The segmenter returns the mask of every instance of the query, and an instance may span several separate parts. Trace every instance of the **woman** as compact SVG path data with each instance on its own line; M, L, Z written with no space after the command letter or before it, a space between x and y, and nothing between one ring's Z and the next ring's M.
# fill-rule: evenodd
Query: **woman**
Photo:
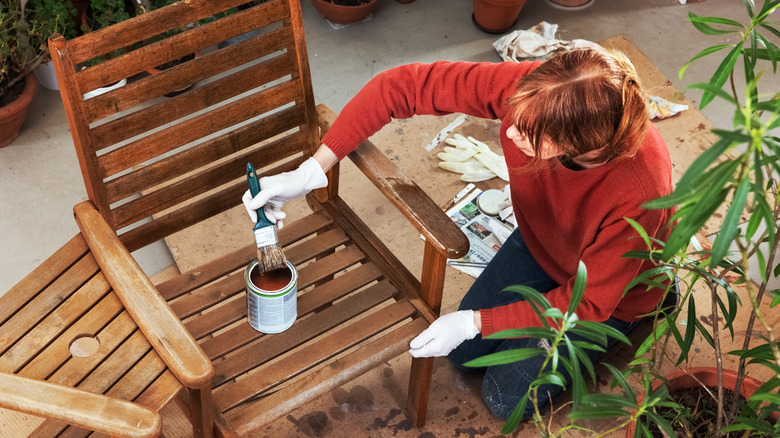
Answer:
M662 237L672 213L668 210L645 210L643 203L671 192L671 164L667 149L657 130L648 122L643 93L633 66L624 55L601 48L586 48L563 53L545 62L501 63L456 63L412 64L386 71L369 82L346 106L323 139L317 153L294 171L261 179L262 192L253 199L247 193L243 198L249 212L265 205L270 219L284 219L280 204L327 184L324 172L393 118L407 118L419 113L441 115L455 112L502 121L500 141L510 174L511 197L518 226L461 301L459 311L442 316L410 343L410 352L414 357L448 356L456 366L494 351L539 346L539 340L527 338L483 341L482 337L507 329L542 325L521 295L502 291L507 286L522 284L543 292L554 307L567 309L579 260L589 268L585 295L576 312L580 319L604 322L626 334L657 305L663 291L642 286L623 292L631 280L650 265L621 255L644 245L625 218L639 222L652 237ZM484 368L483 397L490 411L501 419L507 418L539 372L542 358ZM544 386L538 393L541 406L561 388ZM592 361L601 355L592 351ZM533 412L529 404L526 417Z

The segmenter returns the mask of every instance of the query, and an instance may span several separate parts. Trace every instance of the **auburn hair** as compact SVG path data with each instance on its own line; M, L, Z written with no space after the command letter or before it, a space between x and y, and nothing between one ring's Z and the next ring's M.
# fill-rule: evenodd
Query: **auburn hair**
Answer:
M535 152L531 167L541 165L540 148L544 140L556 146L563 155L573 158L592 151L601 150L588 162L599 163L634 155L642 142L649 122L645 101L645 95L634 67L626 56L618 51L601 48L581 48L559 54L543 63L533 71L520 79L515 92L507 101L511 109L509 114L518 131L527 137Z

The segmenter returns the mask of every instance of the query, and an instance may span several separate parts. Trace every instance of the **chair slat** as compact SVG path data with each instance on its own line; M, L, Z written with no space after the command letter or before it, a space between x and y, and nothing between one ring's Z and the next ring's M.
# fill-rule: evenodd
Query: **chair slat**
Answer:
M378 271L374 265L369 263L360 266L342 275L299 296L297 304L299 317L302 317L349 294L366 285L381 278L382 274ZM227 330L215 337L204 340L200 345L207 355L214 360L262 336L262 334L253 329L249 324L241 324Z
M62 315L63 321L78 318L60 334L53 332L47 335L50 343L42 350L23 368L17 373L21 376L38 379L46 379L63 364L72 358L69 348L71 343L80 336L95 336L100 330L114 319L122 310L121 302L112 294L107 294L95 304L89 302L87 307L70 311ZM95 276L102 281L101 287L109 288L104 276ZM52 322L49 326L56 326ZM45 322L40 326L46 326ZM62 305L59 310L66 306Z
M408 342L427 327L428 323L421 317L363 346L354 352L307 375L279 391L243 404L225 414L227 420L235 426L238 435L249 434L275 419L283 416L309 401L359 376L392 358L408 350Z
M0 327L16 311L20 309L38 293L45 288L59 276L87 253L88 249L83 237L79 234L71 239L61 248L36 268L21 281L0 297Z
M123 311L117 317L101 330L95 334L100 342L100 346L97 352L93 355L82 358L73 357L46 380L50 382L67 386L75 386L80 382L90 373L100 366L102 362L116 350L131 335L136 331L137 327L127 312ZM113 294L109 296L118 301Z
M255 121L171 156L145 166L140 167L127 174L122 175L107 182L106 187L109 202L113 203L173 179L200 167L210 165L221 159L258 143L266 139L280 134L304 122L303 107L295 106ZM269 155L276 154L285 155L285 140L271 143L262 148ZM263 166L262 162L256 164Z
M16 370L12 368L5 368L16 361L6 357L4 353L28 331L47 316L52 310L74 293L98 271L98 266L90 253L71 267L44 290L9 319L0 327L0 350L3 354L0 359L0 371L12 373Z
M163 374L158 377L146 390L133 401L156 411L158 411L165 407L168 403L174 399L178 392L182 389L182 385L170 370L166 370Z
M398 292L386 281L374 285L327 308L322 311L304 318L300 318L292 327L280 334L273 336L265 336L257 342L229 354L215 363L216 373L214 383L216 395L221 391L218 386L270 360L296 348L308 341L338 326L394 296ZM262 374L268 370L264 365ZM263 387L255 387L256 392ZM216 340L222 336L215 336Z
M79 92L84 93L135 75L147 69L215 45L226 39L225 29L230 29L232 24L239 29L250 29L256 27L261 27L285 18L289 13L280 1L272 1L216 21L197 26L187 31L171 36L164 41L144 46L125 54L107 60L77 73ZM143 41L148 37L180 26L166 28L163 23L147 34L138 33L138 28L127 30L125 35L119 35L124 27L130 27L123 22L111 26L104 31L92 32L87 39L91 39L92 34L105 33L104 38L117 38L113 41L105 40L101 45L93 44L89 53L84 54L88 58L83 58L77 50L74 54L74 61L78 63L117 49L123 49L134 43ZM160 11L154 11L139 17L139 21L166 15ZM120 40L129 41L128 44L117 46Z
M253 244L244 248L211 261L199 268L194 272L186 272L156 286L161 295L168 301L182 294L187 293L232 271L247 265L256 254L256 248ZM328 216L318 213L313 213L284 227L279 233L280 244L284 247L309 235L322 230L332 224Z
M263 90L205 113L187 119L152 136L148 136L132 142L119 149L106 153L98 158L101 175L106 178L145 162L185 144L258 116L279 106L294 102L298 93L296 82L288 81ZM183 114L161 114L156 111L144 111L132 120L127 120L128 128L139 123L146 128L151 128L150 125L159 126L163 120L173 117L188 115L190 112L188 107L167 105L178 98L188 98L188 95L182 94L161 105Z
M88 122L93 123L109 116L129 109L174 90L194 84L242 65L256 59L290 47L293 43L291 31L282 27L223 49L199 56L190 61L160 73L160 77L150 76L141 78L115 90L115 92L98 95L83 102L84 109ZM116 130L95 132L100 144L112 144L122 139L110 135L117 135ZM168 82L164 85L158 84L161 77L168 77ZM275 63L284 63L284 57L278 57ZM236 76L231 79L243 78L246 76ZM217 94L217 89L208 94ZM284 71L290 71L290 67L285 67Z
M299 374L307 368L321 363L347 349L414 314L416 309L406 301L399 301L388 306L366 318L340 326L338 330L333 330L314 343L309 344L293 352L282 361L277 361L264 367L262 371L248 375L237 382L231 382L216 389L214 393L214 399L221 410L228 410L254 397L261 388L271 388L280 382Z
M195 173L171 182L163 187L155 189L139 198L128 202L114 209L113 216L117 226L123 227L166 210L172 202L181 204L202 194L236 180L236 175L245 175L247 162L259 162L258 158L279 151L279 156L293 155L297 153L296 147L302 147L307 139L300 133L296 133L280 141L218 165L208 169L197 169ZM240 180L246 184L244 177Z

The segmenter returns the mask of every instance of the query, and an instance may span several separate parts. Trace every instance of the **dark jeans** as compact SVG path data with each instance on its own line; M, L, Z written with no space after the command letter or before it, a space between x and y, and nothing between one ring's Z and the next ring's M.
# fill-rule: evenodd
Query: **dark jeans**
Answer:
M474 372L484 372L482 394L484 402L493 414L502 419L507 419L528 389L530 384L538 376L544 360L544 355L504 365L493 366L481 369L462 367L463 363L490 353L506 350L524 348L540 348L539 339L527 338L483 340L479 334L476 338L466 341L449 354L449 358L454 365L463 370ZM527 285L545 294L558 286L541 268L530 254L520 233L516 230L508 239L466 294L460 303L459 310L474 310L491 308L524 300L520 294L503 290L506 286L517 285ZM548 403L550 398L560 393L562 388L555 385L547 384L539 387L537 398L540 408ZM627 334L638 324L610 318L605 323ZM589 358L595 362L603 356L601 352L585 349ZM529 403L523 418L530 418L533 413L533 405ZM561 364L559 370L570 384L571 378ZM559 353L568 358L567 349L563 346ZM609 337L608 349L618 342ZM570 335L573 340L585 340L577 336Z

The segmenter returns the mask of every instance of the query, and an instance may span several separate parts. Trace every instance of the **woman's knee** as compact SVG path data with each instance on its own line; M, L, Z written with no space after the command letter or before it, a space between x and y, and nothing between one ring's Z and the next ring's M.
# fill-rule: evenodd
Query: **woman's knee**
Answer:
M492 414L496 417L502 420L506 420L513 412L528 390L531 380L520 376L512 380L511 384L507 384L503 379L494 372L496 367L489 367L483 380L482 393L482 397L485 404ZM530 418L533 412L533 406L529 403L525 407L524 419Z

